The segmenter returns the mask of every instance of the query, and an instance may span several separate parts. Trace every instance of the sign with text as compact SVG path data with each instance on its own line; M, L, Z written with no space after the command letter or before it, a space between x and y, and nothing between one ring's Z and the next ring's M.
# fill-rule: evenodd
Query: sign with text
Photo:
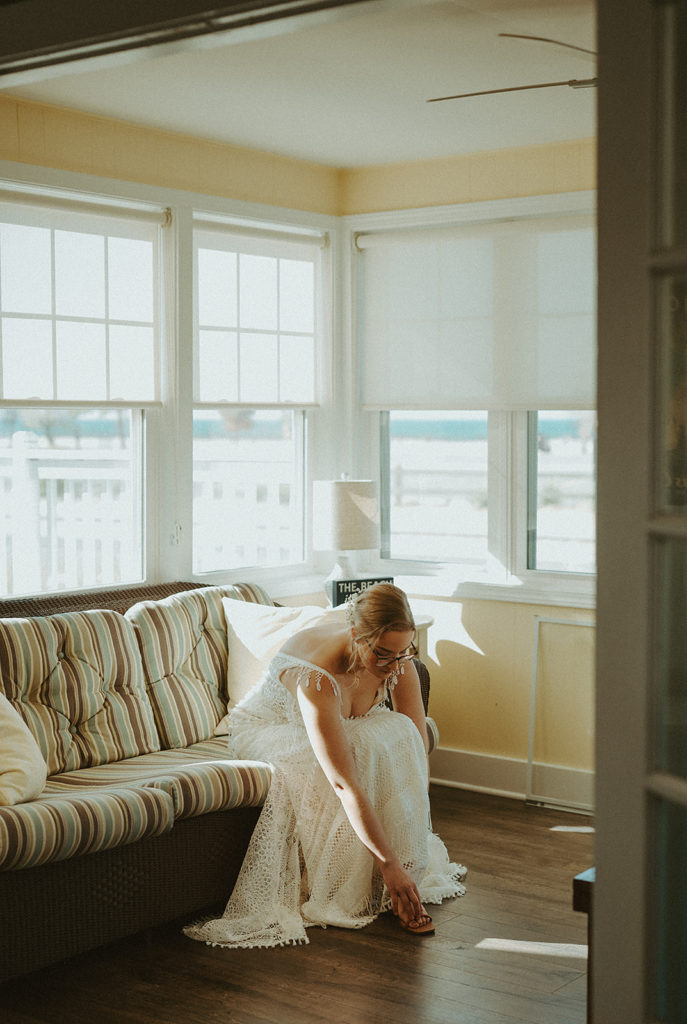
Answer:
M376 577L374 578L340 579L332 581L332 605L335 607L344 603L351 595L359 593L378 583L388 583L393 584L394 580L390 577Z

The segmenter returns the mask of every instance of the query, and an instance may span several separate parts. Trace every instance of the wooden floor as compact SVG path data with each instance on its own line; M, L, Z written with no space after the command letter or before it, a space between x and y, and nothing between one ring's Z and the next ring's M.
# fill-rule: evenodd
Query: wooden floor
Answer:
M93 952L53 968L0 986L0 1021L9 1024L367 1024L584 1024L586 992L586 917L571 910L572 877L593 864L591 821L588 817L526 806L521 802L439 787L432 787L433 826L447 844L451 856L469 866L467 895L431 909L438 930L433 937L408 937L388 914L361 931L309 929L310 945L264 950L227 951L186 940L175 924Z

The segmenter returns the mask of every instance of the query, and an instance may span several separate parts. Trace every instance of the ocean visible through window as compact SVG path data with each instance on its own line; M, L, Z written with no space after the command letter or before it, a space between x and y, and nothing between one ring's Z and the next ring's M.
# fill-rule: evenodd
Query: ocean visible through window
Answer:
M485 411L403 411L388 413L388 558L462 563L479 571L486 565L489 553L490 517L505 514L503 508L495 508L489 475L496 471L490 463L489 413ZM595 572L595 414L590 411L552 411L535 412L536 432L532 443L535 456L512 468L527 484L528 568L546 571L589 573ZM505 513L515 516L513 507Z

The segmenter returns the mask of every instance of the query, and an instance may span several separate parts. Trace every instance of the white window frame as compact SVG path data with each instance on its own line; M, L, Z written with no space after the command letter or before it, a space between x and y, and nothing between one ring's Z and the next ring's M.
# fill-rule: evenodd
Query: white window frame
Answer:
M401 585L411 585L414 593L590 608L595 606L596 574L568 573L527 569L528 482L527 477L527 412L490 412L488 433L489 455L488 493L489 508L489 559L487 571L479 577L458 564L370 557L364 567L365 571L381 575L393 575ZM350 288L357 309L355 262L355 237L358 232L466 223L511 217L528 217L575 213L594 214L596 193L581 192L569 194L487 202L345 218L350 238ZM354 442L361 455L357 473L380 480L380 414L373 411L357 412ZM361 340L356 330L352 342L359 353Z

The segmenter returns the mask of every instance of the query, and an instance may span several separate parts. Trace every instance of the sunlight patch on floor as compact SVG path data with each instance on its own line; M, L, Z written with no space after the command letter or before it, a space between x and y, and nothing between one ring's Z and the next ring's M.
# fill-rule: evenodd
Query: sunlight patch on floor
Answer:
M587 945L527 941L498 938L485 938L476 944L475 948L492 951L521 953L531 955L564 957L576 959L586 959L588 954Z
M592 826L554 826L549 830L555 832L576 833L585 834L594 834L596 829Z

